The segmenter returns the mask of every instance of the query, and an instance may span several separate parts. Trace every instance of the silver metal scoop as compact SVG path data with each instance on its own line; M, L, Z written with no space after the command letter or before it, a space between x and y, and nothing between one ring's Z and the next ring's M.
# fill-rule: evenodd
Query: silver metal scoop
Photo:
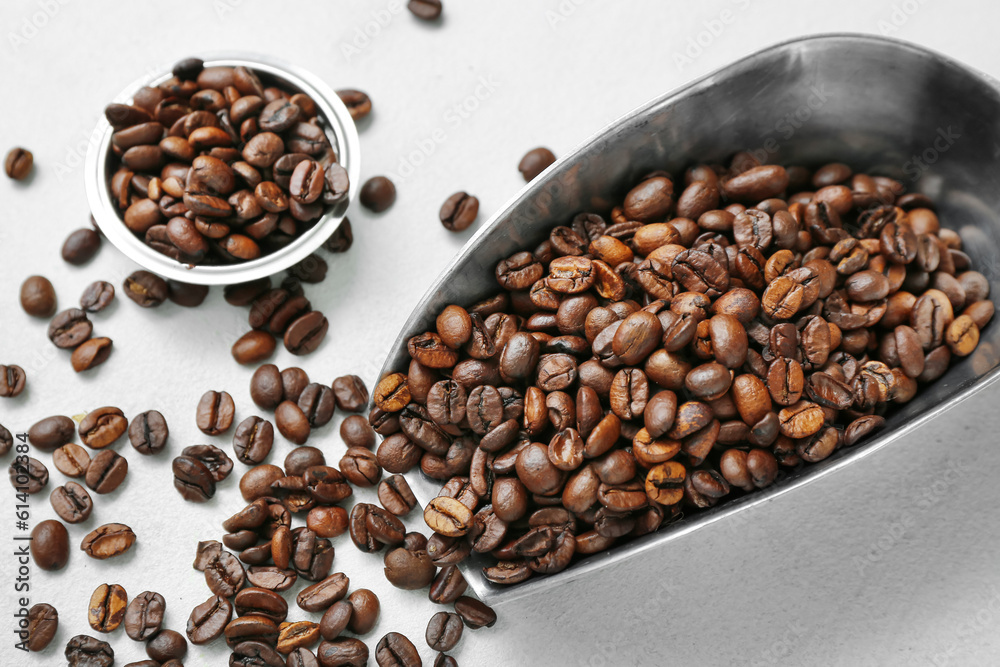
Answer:
M308 229L287 246L254 260L224 265L202 265L190 267L152 249L126 227L112 200L109 189L112 128L102 114L89 145L85 173L88 201L92 212L103 233L124 254L145 268L163 277L202 285L227 285L248 281L278 273L305 258L319 247L338 227L360 187L360 143L354 122L346 106L327 84L304 69L268 56L244 53L213 53L201 55L206 67L219 66L244 66L257 72L265 81L265 85L279 85L287 89L307 94L316 102L320 116L326 121L324 128L341 164L347 171L351 187L347 198L327 212ZM128 104L143 85L155 86L171 78L170 69L144 76L124 89L113 101Z
M529 184L477 233L424 296L401 331L382 373L407 369L406 341L410 336L433 329L436 316L448 303L468 305L499 290L494 277L495 263L519 249L532 248L580 211L607 212L640 176L656 168L677 173L695 162L721 162L740 149L762 149L769 163L818 165L835 159L860 170L900 178L910 191L922 191L936 200L942 224L959 232L976 269L986 275L996 296L1000 279L1000 85L985 75L934 52L900 41L863 35L826 35L788 41L757 53L650 102L608 126ZM914 430L997 380L1000 360L1000 325L986 326L977 349L890 418L885 429L870 440L787 476L767 489L670 524L659 531L581 560L561 573L509 587L496 586L482 577L482 562L471 558L461 568L473 590L488 604L502 603L543 590L653 549L666 549L683 535L775 499L875 452ZM407 477L422 505L437 494L441 484L415 471Z

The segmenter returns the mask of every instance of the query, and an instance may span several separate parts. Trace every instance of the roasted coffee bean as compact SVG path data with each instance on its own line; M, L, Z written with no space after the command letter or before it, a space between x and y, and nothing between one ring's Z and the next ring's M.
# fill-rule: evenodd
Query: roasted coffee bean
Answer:
M7 398L16 397L22 393L26 385L26 375L24 371L20 366L14 365L4 365L0 364L0 397Z
M88 493L80 484L71 481L62 486L55 489L50 496L50 503L58 516L67 523L74 524L88 520L93 508L93 503Z
M132 639L136 641L145 641L160 631L164 617L165 603L163 596L156 592L145 591L132 599L127 608L124 615L125 632Z
M20 147L16 147L9 150L5 157L4 168L6 175L11 179L20 181L26 179L31 172L33 164L33 154L26 149Z
M332 419L336 403L333 392L329 387L316 383L312 383L304 389L299 398L298 405L311 427L322 427Z
M240 337L232 346L231 353L234 359L239 363L245 365L256 364L267 359L272 356L276 347L276 341L272 333L256 330L252 330Z
M271 484L284 476L284 472L279 467L268 464L262 464L252 468L244 474L239 484L242 497L248 502L271 495ZM228 526L224 526L228 529L233 529Z
M235 407L232 397L226 392L208 391L201 398L197 407L196 416L196 424L201 431L208 435L219 435L229 430L234 419Z
M363 380L356 375L345 375L335 379L332 384L332 388L337 407L342 410L349 412L362 412L367 406L369 397L367 388Z
M250 386L250 393L254 403L263 410L273 410L282 400L284 393L281 374L276 366L272 364L266 364L259 367L252 376Z
M111 338L102 337L97 338L92 338L84 342L73 351L71 358L71 364L75 372L82 372L96 367L104 363L109 358L113 345Z
M484 627L492 627L496 622L497 618L496 614L491 608L480 601L474 598L462 596L455 601L455 610L467 627L471 629L476 629Z
M298 576L296 572L290 569L284 570L270 566L255 566L247 569L246 574L247 581L252 585L277 592L284 592L293 586L296 581Z
M418 18L427 21L432 21L439 18L442 12L442 0L409 0L407 7L412 14Z
M334 573L321 581L306 587L297 595L296 602L300 608L308 612L317 612L325 610L335 603L343 599L347 595L349 580L343 573Z
M225 597L232 597L242 588L246 580L246 573L242 565L234 555L221 549L209 559L204 569L206 583L213 594Z
M86 535L81 544L81 549L90 557L101 560L121 555L128 551L137 539L133 530L124 524L110 523L101 526Z
M102 494L110 493L119 487L126 476L128 469L127 460L112 450L104 450L95 456L88 465L85 478L88 487L97 493Z
M284 621L287 615L288 607L287 603L281 595L267 589L252 587L247 587L237 592L233 600L234 609L239 616L257 615L267 618L277 623Z
M275 648L265 642L254 639L245 639L232 647L233 653L230 658L230 667L285 667L285 662Z
M206 465L194 457L184 456L177 456L172 463L172 469L174 477L174 486L185 500L196 502L205 502L214 496L216 488L212 473Z
M353 638L341 638L331 641L321 641L317 649L317 657L321 666L326 667L364 667L368 665L369 655L369 649L361 640Z
M161 663L182 659L187 654L187 642L183 635L175 631L168 629L164 629L159 632L146 643L146 651L149 657Z
M169 435L169 430L163 416L156 409L141 413L134 417L128 428L129 439L133 447L141 454L156 454L164 449Z
M409 550L401 547L389 551L384 558L384 573L388 581L395 587L406 590L417 590L430 585L436 573L436 568L425 551L421 550Z
M75 635L67 644L64 654L69 667L111 667L114 663L114 651L108 643L86 635Z
M233 463L226 453L213 445L195 445L184 448L181 452L182 456L194 458L199 461L208 468L212 476L213 480L217 483L226 479L233 469Z
M333 603L324 613L319 625L319 630L322 637L327 640L334 640L345 630L352 615L352 606L347 600L341 600Z
M128 602L126 590L119 585L101 584L93 593L90 599L88 611L88 623L93 630L104 633L112 632L118 628L124 619Z
M81 440L85 446L95 449L105 448L115 442L128 430L128 422L120 409L113 407L103 407L91 411L81 420L78 429Z
M376 176L367 180L363 185L360 191L359 198L360 203L366 208L375 213L380 213L385 211L394 203L396 196L396 190L392 181L388 178L384 176Z
M48 337L55 346L64 349L72 349L90 338L93 326L83 311L79 309L73 308L58 313L49 324Z
M249 416L240 423L235 432L233 442L234 453L239 461L248 465L256 465L262 463L267 457L273 445L274 433L272 424L268 421L256 416Z
M556 158L552 151L544 147L540 147L528 151L521 160L517 168L526 182L532 181L543 171L555 162Z
M405 516L416 506L417 501L405 479L400 475L393 475L379 482L378 491L379 500L385 509L398 516Z
M318 311L312 311L302 315L289 324L288 328L285 330L283 339L286 350L295 355L303 355L311 353L317 349L325 337L329 326L327 318Z
M479 201L476 197L461 191L450 196L441 207L439 214L439 218L443 226L450 231L457 232L463 231L472 225L476 220L479 209Z
M27 650L34 652L41 652L50 644L58 629L58 612L52 605L45 603L37 603L29 609L27 619Z
M376 661L379 667L419 667L422 663L418 652L410 640L403 635L395 632L390 632L378 642L376 650Z
M147 271L139 270L127 277L123 284L123 289L126 296L139 305L145 308L155 307L160 305L167 299L168 291L167 283L161 278Z
M337 95L347 107L352 118L356 121L368 115L372 109L372 102L367 94L359 90L343 89L337 91Z
M90 228L82 228L74 231L67 237L62 247L61 253L63 260L72 265L82 265L89 261L99 249L101 244L101 238L98 232Z
M350 415L341 423L340 430L340 436L344 443L349 447L361 447L370 448L374 446L376 441L376 436L374 430L365 418L359 415Z
M25 279L20 288L20 302L23 309L26 313L35 317L45 318L50 317L55 313L57 300L55 291L51 282L45 277L36 275Z
M437 651L450 651L457 645L461 638L463 627L463 621L456 613L438 612L430 620L426 629L425 638L429 647Z
M70 442L76 432L76 423L70 418L63 416L53 416L41 420L32 425L28 432L29 443L42 451L52 451Z
M20 493L34 494L39 492L47 485L49 478L48 469L39 461L29 456L19 456L10 465L8 470L10 482L13 488Z
M31 533L31 541L30 550L35 563L40 569L48 571L61 570L68 562L69 554L68 532L63 524L56 520L44 520L35 525Z
M187 623L186 632L189 641L196 645L207 644L219 638L232 618L233 608L232 604L224 597L215 595L192 609Z

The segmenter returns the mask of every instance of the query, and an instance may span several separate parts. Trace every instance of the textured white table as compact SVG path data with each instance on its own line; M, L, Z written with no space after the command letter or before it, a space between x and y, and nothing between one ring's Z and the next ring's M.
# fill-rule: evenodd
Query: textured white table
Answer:
M68 231L88 223L81 164L91 130L105 102L149 68L206 48L259 50L302 64L336 87L359 87L371 93L377 111L361 127L364 175L396 174L399 201L381 217L353 210L355 245L348 254L330 259L329 277L306 294L331 320L330 334L318 353L299 361L281 350L272 361L283 367L298 362L319 382L353 371L372 383L394 334L436 273L470 236L444 232L435 215L444 197L461 188L480 196L484 220L523 185L515 166L525 150L543 143L562 155L611 120L652 97L774 41L814 31L884 32L930 46L999 76L995 3L848 0L827 8L799 2L621 2L593 0L448 0L443 26L421 25L394 0L277 3L248 0L154 3L65 0L9 0L0 5L1 149L20 143L34 151L37 170L28 188L0 178L0 361L23 365L31 387L20 399L0 401L0 421L15 432L50 414L76 414L103 405L118 405L130 416L153 407L165 413L173 435L167 453L141 459L124 441L118 445L132 465L122 489L96 499L93 519L70 529L74 546L69 568L54 574L33 571L31 600L55 602L61 614L60 633L45 655L27 657L12 649L13 560L0 557L0 665L59 665L66 640L89 629L85 620L88 595L99 582L119 582L133 595L150 588L167 596L167 626L183 631L189 609L209 596L201 577L190 568L196 541L221 536L220 518L241 506L235 473L208 505L185 504L170 485L169 460L185 445L208 441L230 448L230 438L207 438L194 429L196 399L208 388L227 389L236 399L239 419L255 411L247 390L250 372L231 361L228 348L245 327L246 311L225 305L218 289L195 311L168 304L149 312L126 300L94 318L96 331L116 341L110 363L84 377L72 373L67 355L47 343L44 322L27 318L17 305L17 286L28 274L43 273L54 282L63 308L75 304L84 285L97 278L119 283L135 267L107 244L87 267L73 268L59 260L59 246ZM655 556L662 572L656 582L640 580L635 562L561 588L548 599L527 599L499 609L501 620L493 630L468 631L455 654L462 665L702 665L996 665L1000 649L1000 534L994 509L999 503L996 392L965 404L923 431L856 466L751 512L745 522L698 531ZM383 601L383 614L368 643L395 629L409 636L432 664L422 633L434 607L422 593L396 591L384 579L379 558L360 554L346 536L336 539L335 569L349 574L353 587L371 587ZM85 532L107 520L129 523L139 535L139 545L118 561L92 562L74 547ZM11 553L13 497L6 495L0 505L0 553ZM187 665L225 665L227 651L218 646L190 649ZM111 637L120 665L146 657L120 630ZM309 440L339 460L338 419ZM45 494L33 499L32 523L53 516ZM291 445L281 441L271 456L279 464ZM356 499L374 501L374 493L359 491ZM50 488L65 480L54 470Z

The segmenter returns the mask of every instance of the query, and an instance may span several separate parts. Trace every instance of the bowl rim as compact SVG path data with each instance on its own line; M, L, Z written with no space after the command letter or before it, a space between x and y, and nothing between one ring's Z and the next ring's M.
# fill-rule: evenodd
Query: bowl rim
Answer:
M361 154L357 129L348 109L331 87L310 71L276 57L246 51L215 51L192 54L205 62L205 67L242 65L270 76L281 79L310 96L327 122L324 131L335 139L339 162L347 171L351 187L345 200L328 210L306 231L285 247L256 259L233 264L190 267L152 249L127 228L112 201L105 177L113 130L102 112L92 135L86 156L85 181L88 203L99 228L117 249L144 268L165 278L201 285L231 285L270 276L294 265L318 249L344 219L360 185ZM172 76L171 67L150 70L124 88L111 102L129 104L140 87L160 84Z
M456 270L474 253L493 230L522 201L537 196L564 166L570 166L597 143L614 135L617 129L657 107L685 97L708 85L721 75L730 76L751 69L774 53L792 50L798 45L821 42L889 47L963 72L1000 94L1000 82L982 71L929 48L896 38L862 33L834 32L813 34L776 42L725 64L659 95L621 115L585 138L509 199L484 223L442 270L410 313L391 346L377 379L388 373L402 371L406 342L429 317L426 312L435 296L456 275ZM862 447L849 449L849 454L811 465L808 474L797 476L780 485L775 485L669 524L670 528L656 539L636 539L583 558L557 574L533 577L519 584L503 585L490 583L477 571L478 561L471 557L458 564L471 588L486 604L505 604L597 572L610 563L635 557L704 527L753 507L761 506L871 455L898 440L917 431L926 423L1000 381L1000 365L966 385L956 387L953 395L892 431L876 435ZM440 486L440 482L429 479L418 467L405 474L419 502L429 501L420 490L431 482Z

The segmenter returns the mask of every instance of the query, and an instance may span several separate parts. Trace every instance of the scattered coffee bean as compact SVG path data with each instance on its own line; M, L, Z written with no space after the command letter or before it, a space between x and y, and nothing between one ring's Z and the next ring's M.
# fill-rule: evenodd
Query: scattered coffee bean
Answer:
M479 206L479 201L476 197L463 192L457 192L449 197L442 206L439 213L439 218L444 227L450 231L459 232L463 231L472 225L478 216Z
M56 520L44 520L35 525L31 533L31 553L35 563L40 569L48 571L61 570L69 560L69 552L68 531L62 523Z
M158 453L164 449L169 435L169 430L166 422L161 413L155 410L149 410L136 416L129 425L128 432L130 443L140 454L149 455Z
M10 465L8 470L10 482L13 488L20 493L34 494L39 492L48 484L49 476L47 468L39 460L26 456L19 456Z
M81 296L80 301L80 308L89 313L96 313L105 310L112 302L114 298L115 292L114 286L110 283L105 281L95 281L88 286Z
M362 91L349 89L344 89L336 91L341 100L347 107L352 118L357 121L368 115L372 110L372 103L368 95Z
M108 643L86 635L76 635L68 641L64 654L69 667L111 667L114 663L114 651Z
M363 185L359 195L359 201L366 208L375 213L380 213L385 211L393 204L396 198L396 189L392 181L384 176L376 176L367 180Z
M87 263L99 250L101 243L101 236L92 228L80 228L71 233L64 242L61 252L63 260L72 265L81 265Z
M113 348L113 342L110 338L104 337L97 337L85 341L74 350L71 356L71 364L75 372L80 373L94 368L104 363L109 357Z
M115 407L108 406L92 410L81 420L77 429L82 443L93 449L103 449L115 443L128 429L128 422L121 410Z
M108 633L112 632L118 628L124 620L128 601L127 594L124 588L117 584L100 584L91 596L88 611L88 622L91 628L97 632Z
M443 652L452 650L457 645L461 638L463 629L463 621L456 613L438 612L433 615L428 624L425 636L428 646L434 650Z
M51 320L48 330L48 337L55 346L64 349L72 349L90 338L93 328L91 323L84 312L80 309L72 308L59 313Z
M26 313L35 317L45 318L50 317L55 313L57 300L54 288L50 281L42 276L31 276L22 283L20 290L20 302L23 309Z
M38 603L29 608L27 620L27 647L30 652L41 652L50 644L58 629L58 612L52 605L45 603Z
M519 163L518 168L526 182L530 182L549 166L555 162L556 158L554 154L548 148L540 147L527 152Z
M167 298L172 302L182 307L193 308L202 304L209 293L209 287L206 285L201 285L186 283L171 279L167 281Z
M219 435L229 430L234 419L235 411L235 405L231 396L226 392L208 391L200 399L196 412L196 423L200 431L208 435Z
M110 523L101 526L86 535L81 544L81 549L89 556L98 560L102 560L122 555L130 549L137 539L133 530L124 524Z
M9 150L5 157L4 168L6 175L13 180L24 180L31 172L33 165L33 154L29 151L20 147L16 147Z
M145 270L138 270L127 277L123 283L123 293L140 306L145 308L156 307L160 305L168 298L168 286L165 280Z
M376 661L379 667L419 667L422 663L418 651L409 639L400 633L390 632L378 642L376 650Z
M425 21L433 21L440 17L442 10L442 0L409 0L407 4L407 8L414 16Z
M118 488L127 476L128 466L126 459L113 450L104 449L93 458L88 466L85 478L87 486L96 493L101 494L110 493Z

